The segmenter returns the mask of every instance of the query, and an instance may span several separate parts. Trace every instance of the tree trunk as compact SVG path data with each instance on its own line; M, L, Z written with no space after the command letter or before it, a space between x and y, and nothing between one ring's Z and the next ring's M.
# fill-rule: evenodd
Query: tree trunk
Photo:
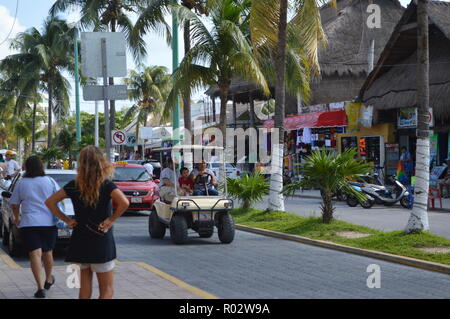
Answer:
M51 81L49 81L48 86L48 130L47 147L50 148L52 144L52 115L53 105L52 101L53 97L53 87Z
M233 106L232 104L233 108L232 110L233 114L233 121L234 129L238 128L237 127L237 107L235 99L235 95L233 93L233 101L232 99Z
M35 152L35 148L36 130L36 114L37 104L35 100L33 105L32 122L32 147L31 152L33 153Z
M216 114L216 108L215 97L213 97L212 100L212 106L213 122L215 123L217 121Z
M329 224L332 221L333 217L333 211L334 211L332 203L332 195L330 191L328 190L324 190L322 198L323 202L321 207L322 211L322 217L323 223Z
M409 233L429 230L429 226L427 210L429 183L429 160L430 156L429 139L429 49L428 22L428 0L418 0L417 5L418 38L417 49L418 62L417 71L417 101L418 113L417 136L415 181L414 192L415 194L414 207L412 211L405 232Z
M284 211L284 196L280 193L283 188L283 159L284 137L285 100L285 77L286 55L286 37L288 0L280 0L280 18L278 34L278 40L277 51L275 61L275 67L277 71L276 79L275 106L275 129L277 129L279 133L279 143L272 145L272 169L270 181L269 209L271 210Z
M184 126L187 131L192 132L192 127L191 122L192 124L191 113L190 91L190 89L183 97L183 104ZM189 51L191 46L190 43L190 22L189 20L184 23L184 46L185 56Z
M223 159L226 163L227 157L227 146L226 148L227 142L226 138L227 116L227 108L228 94L230 85L230 81L224 81L226 82L219 83L221 103L220 114L220 122L219 126L222 133L223 147L224 152L223 153ZM219 174L222 180L224 176L225 172L222 165L220 165Z

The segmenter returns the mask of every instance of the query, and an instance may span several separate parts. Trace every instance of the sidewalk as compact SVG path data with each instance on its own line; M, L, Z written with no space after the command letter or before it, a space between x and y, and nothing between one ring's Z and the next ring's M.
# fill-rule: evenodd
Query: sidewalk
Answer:
M188 299L213 298L215 297L199 289L189 285L144 263L133 263L117 262L115 276L115 292L114 299ZM0 299L34 299L33 296L36 290L36 285L30 268L24 268L17 264L0 248ZM78 289L68 287L66 282L70 275L65 266L55 266L53 272L56 282L47 293L47 299L74 299L78 298ZM93 286L93 299L98 298L98 284L94 275Z
M294 195L295 197L312 198L321 198L320 191L318 190L308 190L300 191L302 190L297 190ZM429 210L436 211L450 211L450 198L442 198L442 209L440 208L440 204L439 199L435 199L435 209L431 209L431 205ZM399 202L395 205L400 206Z

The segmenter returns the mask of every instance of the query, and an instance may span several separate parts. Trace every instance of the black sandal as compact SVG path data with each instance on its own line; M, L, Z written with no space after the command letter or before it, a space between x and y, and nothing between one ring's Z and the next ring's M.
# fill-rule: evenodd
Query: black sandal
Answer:
M47 290L49 290L51 287L55 282L55 278L52 274L52 279L53 279L52 283L46 282L45 281L44 288Z
M44 298L46 297L45 290L43 289L38 289L36 293L34 295L35 298Z

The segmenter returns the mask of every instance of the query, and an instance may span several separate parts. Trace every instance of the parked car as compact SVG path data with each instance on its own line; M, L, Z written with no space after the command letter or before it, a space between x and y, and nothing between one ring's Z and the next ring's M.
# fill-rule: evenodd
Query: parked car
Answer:
M159 179L160 177L161 169L162 171L161 163L155 160L128 160L124 161L127 162L129 164L134 164L143 165L147 163L150 163L153 167L153 178L155 179Z
M151 211L153 208L153 203L158 199L159 187L153 180L142 165L136 164L130 164L125 161L121 162L117 162L114 164L115 170L113 181L118 187L123 192L130 202L129 211ZM115 208L115 204L113 202L113 209Z
M2 242L4 246L8 247L8 251L11 256L17 255L20 253L22 246L19 229L13 224L13 212L9 200L16 184L20 180L22 173L16 176L7 190L1 193L3 204L1 208L1 229L0 234L2 237ZM50 169L45 171L46 175L54 179L61 188L71 180L75 179L77 172L74 170L54 170ZM72 229L68 227L68 225L59 219L57 223L58 232L58 236L56 244L59 246L64 246L68 244L72 233ZM74 214L73 206L71 200L68 198L63 201L62 209L67 216L73 218Z

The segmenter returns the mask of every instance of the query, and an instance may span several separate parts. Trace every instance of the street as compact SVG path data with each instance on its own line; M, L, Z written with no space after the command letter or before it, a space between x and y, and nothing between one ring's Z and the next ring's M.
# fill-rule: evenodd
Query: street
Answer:
M263 236L237 231L235 241L229 245L220 244L216 233L211 239L200 239L193 232L187 244L179 246L172 244L167 232L164 240L154 240L149 237L147 229L148 216L121 216L114 229L119 260L125 262L137 261L146 263L185 282L220 298L385 298L450 298L450 276L374 259ZM368 288L366 283L369 275L366 268L372 264L379 265L381 270L381 288ZM56 265L63 265L64 252L57 252ZM23 267L29 267L28 261L23 257L14 260Z

